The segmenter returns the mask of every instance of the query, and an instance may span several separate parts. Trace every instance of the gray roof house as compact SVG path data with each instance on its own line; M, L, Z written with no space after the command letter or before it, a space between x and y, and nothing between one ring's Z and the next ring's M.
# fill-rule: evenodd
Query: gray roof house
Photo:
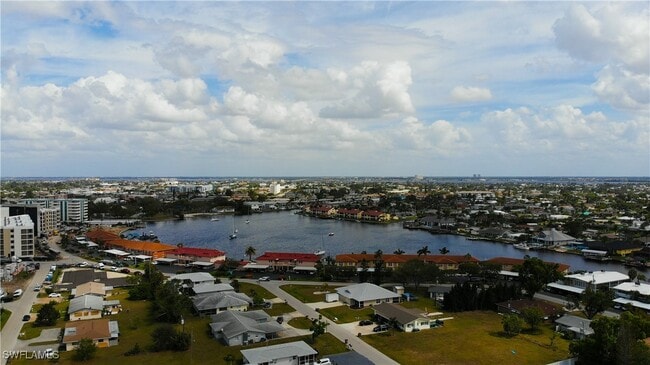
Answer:
M229 346L243 345L263 341L276 336L277 332L283 331L284 327L275 321L265 312L260 310L245 312L225 311L212 316L212 321L209 326L214 338L222 340Z
M553 246L566 245L567 243L575 241L575 238L564 233L556 230L554 227L550 230L545 230L541 232L536 236L532 238L535 242L540 243L545 246Z
M317 352L303 341L299 341L289 343L267 346L251 349L241 350L244 359L244 364L252 365L273 364L293 365L306 364L310 364L316 362Z
M197 313L202 316L207 315L217 314L223 311L229 310L234 311L247 311L249 306L253 304L253 300L246 294L234 292L217 292L198 295L192 298L193 306Z
M384 302L387 303L396 303L400 301L400 294L370 283L361 283L338 288L336 290L339 295L339 299L344 303L354 308L362 308L366 306L370 306Z
M220 283L217 284L213 283L203 283L192 286L192 290L195 295L207 294L211 293L222 292L233 291L234 293L234 288L230 284Z
M168 280L177 280L183 283L183 287L192 287L196 285L215 283L215 278L211 274L204 272L195 272L193 273L184 273L171 276Z
M382 318L387 322L394 318L398 328L405 332L411 332L415 330L426 329L431 328L431 320L420 312L422 311L415 309L408 309L403 307L398 304L390 303L383 303L373 306L373 308L375 315Z
M561 332L570 333L577 339L581 339L594 333L593 329L590 327L591 321L587 319L567 314L555 320L556 325L556 330Z

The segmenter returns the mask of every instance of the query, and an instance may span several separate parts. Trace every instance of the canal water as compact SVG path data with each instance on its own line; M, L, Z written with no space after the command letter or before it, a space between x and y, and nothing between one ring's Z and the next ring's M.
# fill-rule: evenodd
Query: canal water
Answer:
M257 257L265 252L312 252L323 249L331 257L343 253L359 253L363 251L371 253L381 250L385 253L392 253L399 248L409 254L416 254L423 246L427 246L432 254L439 254L439 249L446 247L452 255L464 255L468 253L481 260L497 257L522 258L526 255L535 256L547 261L569 264L571 271L582 270L614 270L627 273L628 268L616 263L603 263L586 260L577 255L543 251L526 251L515 249L512 245L485 241L467 240L464 236L450 235L434 235L425 231L403 229L401 223L387 224L367 224L355 222L313 218L285 211L244 216L220 215L217 222L206 216L187 218L183 220L165 221L147 223L146 227L132 233L153 232L161 242L174 245L181 243L188 247L210 248L225 251L229 258L238 259L247 258L244 253L247 247L254 246ZM237 238L231 240L228 236L237 230Z

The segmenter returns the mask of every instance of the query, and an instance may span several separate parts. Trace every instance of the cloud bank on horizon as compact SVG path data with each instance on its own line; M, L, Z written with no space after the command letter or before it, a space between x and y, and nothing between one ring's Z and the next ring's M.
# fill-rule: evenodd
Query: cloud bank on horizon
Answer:
M475 2L69 2L8 2L2 4L1 176L327 176L462 176L476 173L495 176L650 176L650 11L648 2Z

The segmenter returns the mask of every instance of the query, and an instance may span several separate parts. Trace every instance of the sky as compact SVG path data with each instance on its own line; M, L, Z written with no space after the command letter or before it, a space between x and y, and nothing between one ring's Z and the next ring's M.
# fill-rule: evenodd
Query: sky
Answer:
M68 176L472 176L650 176L650 2L622 2L436 2L215 2L111 2L1 1L1 11L1 177Z

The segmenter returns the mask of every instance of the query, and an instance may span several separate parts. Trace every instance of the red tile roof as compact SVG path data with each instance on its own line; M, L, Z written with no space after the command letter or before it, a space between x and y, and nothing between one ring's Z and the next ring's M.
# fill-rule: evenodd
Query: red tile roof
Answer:
M219 250L213 249L200 248L184 247L180 247L173 250L166 252L167 255L191 256L202 257L215 257L224 256L225 252Z
M268 261L276 261L274 260L283 261L289 261L294 260L306 262L317 262L321 259L317 255L310 253L301 253L279 252L266 252L257 258L257 260Z
M467 262L479 262L479 260L471 256L461 255L410 255L404 254L400 255L394 254L383 254L382 257L383 261L387 263L404 263L411 260L420 260L428 263L443 264L457 264ZM360 262L364 259L370 262L375 260L375 254L340 254L336 256L336 262L353 262L355 263Z
M516 258L504 257L495 257L490 259L485 261L485 262L508 266L518 266L523 264L525 260ZM567 272L570 266L562 263L548 262L545 261L545 263L552 265L558 264L558 272L563 272L561 273Z

